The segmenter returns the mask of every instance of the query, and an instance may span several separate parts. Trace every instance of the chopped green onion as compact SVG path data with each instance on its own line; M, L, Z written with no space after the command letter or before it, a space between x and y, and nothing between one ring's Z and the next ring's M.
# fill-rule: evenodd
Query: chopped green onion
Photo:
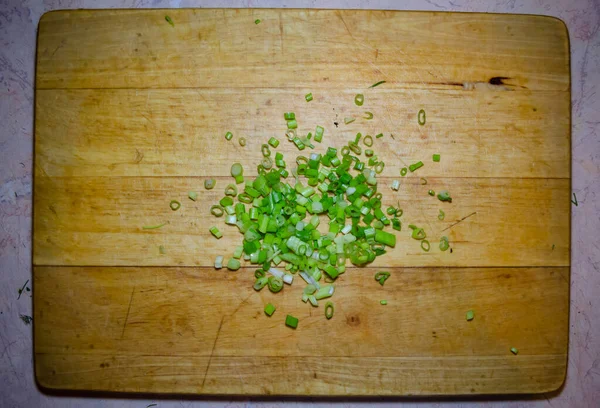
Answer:
M230 185L227 185L224 191L224 194L227 196L233 196L233 197L237 196L238 192L236 185L232 184L228 184Z
M363 140L363 144L364 142L365 146L369 147L373 146L373 139L370 135L366 135L364 139Z
M399 191L400 182L397 180L395 180L392 182L391 189L395 191Z
M228 141L232 139L233 138L233 134L232 133L228 131L225 136L226 140L228 140Z
M228 262L227 267L230 270L234 270L232 271L238 270L241 266L241 264L239 260L234 258L230 258Z
M259 291L263 288L268 284L268 277L265 276L257 278L253 286L254 290Z
M285 325L291 328L296 329L298 325L298 320L297 318L292 316L293 315L288 315L286 316Z
M365 114L364 119L369 120L373 119L373 113L368 111L366 111Z
M204 181L204 185L205 189L209 190L214 188L216 184L216 182L214 179L210 178L211 179L207 179Z
M275 306L270 303L269 303L265 306L264 310L265 314L269 316L272 316L276 309Z
M422 241L421 239L421 244L420 244L423 251L428 252L430 251L430 244L428 240L424 239Z
M334 306L332 302L328 301L325 306L325 316L328 320L332 318L334 313Z
M214 237L218 239L220 239L223 235L220 231L216 226L214 226L209 229L209 230Z
M167 222L155 225L148 225L141 227L145 230L149 230L158 229L162 227L168 223L165 223Z
M438 219L440 220L444 220L445 216L445 212L444 211L440 209L439 212L440 210L439 216L438 214Z
M241 164L239 163L234 163L231 168L231 175L235 178L236 184L239 184L244 182L243 173L243 168Z
M441 251L446 251L449 247L449 242L448 237L444 236L442 236L440 240L439 247Z
M214 265L215 269L220 269L223 267L223 263L224 257L220 255L215 258L215 263Z
M375 280L379 282L381 286L383 286L385 282L390 276L390 272L383 271L379 271L374 275Z
M169 17L171 16L166 15L165 18L166 21L173 27L175 26L173 20Z
M423 228L417 228L417 227L413 225L409 225L409 229L410 227L412 230L412 232L411 237L416 240L422 240L426 238L426 234Z
M242 137L242 138L239 139L239 142L240 146L244 147L245 145L246 147L246 139Z
M176 211L181 207L181 203L176 200L171 200L170 205L171 210Z
M472 321L474 318L474 312L471 310L470 310L466 312L466 320L468 321Z
M283 281L280 277L274 276L270 276L268 279L268 287L271 292L276 293L282 290L283 288Z
M320 126L317 126L316 129L314 139L315 141L320 143L322 141L324 130L324 128Z
M425 124L426 122L426 114L424 110L422 108L418 113L418 122L421 126Z
M192 200L192 201L196 201L198 197L198 194L195 192L190 191L189 193L188 191L188 198Z
M429 191L428 189L428 194L431 196L435 196L435 191L430 189Z
M400 174L402 177L406 176L406 175L408 171L409 170L405 167L404 167L400 170Z
M313 100L313 96L312 93L309 93L305 95L305 98L306 102L309 102Z
M316 297L313 295L309 295L308 298L309 301L313 307L318 307L318 303Z
M257 25L261 23L261 20L259 19L257 19L253 22Z
M211 214L217 217L219 217L223 216L224 212L223 208L219 205L212 205L210 209Z
M441 158L440 154L433 154L433 158L432 156L433 162L440 162L440 156Z
M428 183L426 178L420 178L421 185L427 185L427 183Z
M424 165L422 161L419 161L419 162L409 165L409 170L412 172L420 168Z
M452 201L452 199L450 195L447 191L444 190L439 192L437 196L440 201L446 201L451 203Z
M513 347L510 349L511 353L514 353L512 354L517 355L519 351L518 350L517 348Z
M272 146L273 148L277 148L278 147L280 143L279 140L273 137L271 137L268 142L268 144ZM270 152L269 153L270 155Z
M357 106L362 106L364 103L364 95L362 94L357 94L355 97L354 101Z
M384 80L377 82L370 86L369 88L373 88L378 86L384 83L386 83L386 81Z
M296 129L298 125L297 126L297 121L294 119L287 121L287 128L290 129Z
M344 123L347 124L349 124L355 121L355 118L351 117L345 117L344 119Z
M381 230L376 230L375 233L375 242L380 243L390 247L395 247L396 241L396 237L395 235L385 231Z
M376 135L376 138L382 138L384 136L383 133L380 133Z
M270 149L268 144L263 144L261 147L261 152L264 158L265 157L270 157L271 153Z
M387 300L380 300L380 304L383 305L387 305L388 301L387 303Z
M288 112L284 113L284 119L287 121L294 120L295 118L295 113L293 112Z

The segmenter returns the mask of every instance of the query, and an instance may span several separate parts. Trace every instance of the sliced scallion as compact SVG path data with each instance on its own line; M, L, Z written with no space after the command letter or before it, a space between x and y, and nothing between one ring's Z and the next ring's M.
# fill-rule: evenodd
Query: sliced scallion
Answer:
M305 98L306 102L309 102L313 100L313 96L312 93L309 93L305 95Z
M423 126L426 122L426 115L425 110L421 109L418 113L418 121L419 125Z
M198 197L198 194L195 192L191 191L189 192L188 193L188 198L192 200L192 201L196 201Z
M149 230L158 229L162 227L168 223L165 223L167 222L155 225L148 225L141 227L145 230Z
M449 242L448 237L444 236L440 237L439 248L442 251L446 251L449 247Z
M218 239L220 239L223 235L220 231L216 226L214 226L209 229L209 230L214 237Z
M369 88L374 88L382 84L386 83L386 81L384 80L377 82L370 86Z
M176 200L171 200L170 204L169 205L172 211L176 211L181 207L181 203Z
M362 94L357 94L355 97L354 101L357 106L362 106L364 103L364 95Z
M334 306L332 302L328 301L325 306L325 315L328 320L332 318L334 313Z
M207 179L204 181L204 185L205 189L209 190L214 188L216 184L216 182L214 179L210 178L211 179Z

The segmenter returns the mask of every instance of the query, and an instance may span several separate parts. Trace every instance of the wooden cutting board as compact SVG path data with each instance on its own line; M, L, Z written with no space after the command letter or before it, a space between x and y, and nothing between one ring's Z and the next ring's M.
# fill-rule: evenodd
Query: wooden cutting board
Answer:
M568 33L560 19L536 16L378 11L191 9L173 10L58 11L44 15L39 25L35 125L34 262L35 365L38 384L51 389L213 394L386 395L541 393L557 389L564 381L567 359L570 255L570 85ZM260 145L275 135L290 164L299 152L284 138L284 111L295 111L303 133L313 130L318 123L326 128L321 151L328 146L341 146L359 132L385 135L374 146L387 165L379 183L386 205L401 203L404 223L396 248L366 268L350 268L336 282L335 317L325 320L322 305L315 309L300 301L303 285L294 285L277 294L252 290L254 267L231 272L211 268L216 254L228 255L241 236L209 214L209 208L222 194L232 161L241 161L250 175L260 160ZM426 254L405 230L409 222L427 227L433 249ZM453 204L442 203L426 194L428 189L451 191ZM425 166L404 179L399 176L400 167L423 159ZM441 252L436 245L441 234L449 237L453 251ZM392 273L383 288L372 277L382 268ZM301 319L296 331L283 326L286 313ZM207 229L215 223L225 232L222 240L213 239ZM217 179L217 188L207 192L202 186L208 175ZM262 312L267 301L278 307L271 319ZM353 104L355 93L366 94L362 109ZM417 110L426 110L426 125L417 125ZM181 200L182 208L174 213L168 206L171 199ZM169 223L158 230L142 230L142 225ZM388 188L394 179L402 179L398 194ZM192 203L187 191L198 191L201 199ZM372 121L360 119L366 110L374 113ZM464 319L467 310L475 311L474 321ZM226 130L235 133L232 142L224 139ZM434 152L442 155L440 164L431 161ZM383 79L387 83L368 90L368 86ZM313 102L303 100L308 91L314 94ZM346 126L343 117L360 118ZM440 208L447 214L442 222L437 218Z

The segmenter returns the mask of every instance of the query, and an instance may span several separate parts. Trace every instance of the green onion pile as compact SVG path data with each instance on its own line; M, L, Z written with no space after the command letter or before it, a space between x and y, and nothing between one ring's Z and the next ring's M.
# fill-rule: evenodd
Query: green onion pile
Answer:
M280 142L273 138L261 147L263 159L257 169L258 177L244 179L242 166L238 163L232 164L231 173L238 184L245 182L243 192L237 195L238 202L234 203L233 184L227 187L226 195L210 211L216 217L226 214L226 224L235 225L243 235L243 241L225 265L220 255L214 264L218 268L225 266L232 270L238 270L241 257L260 268L256 270L254 289L261 290L266 287L273 292L280 292L286 284L292 284L295 275L299 275L307 283L301 299L317 307L319 300L331 297L335 291L333 283L346 269L346 260L359 267L374 261L376 257L385 254L387 248L396 246L396 236L385 229L394 226L397 230L400 222L396 215L401 213L400 209L389 208L386 214L382 209L382 194L377 191L377 174L383 170L385 164L372 155L366 162L358 158L363 148L358 144L362 135L358 134L356 139L340 150L329 146L325 154L312 153L308 156L298 156L291 175L283 155L277 152L272 159L271 147L276 148ZM305 139L296 135L297 122L294 113L285 113L289 139L300 151L312 146L310 133ZM326 215L329 220L326 233L318 229L321 222L320 215ZM319 142L323 139L324 127L317 126L313 140ZM373 138L369 135L362 141L365 146L373 146ZM223 236L216 226L209 229L216 238ZM328 315L332 314L332 307L328 307Z
M382 193L378 191L377 175L382 173L385 166L373 149L374 137L358 133L355 138L339 149L329 146L324 154L314 152L297 156L293 165L289 167L282 153L270 151L279 147L280 141L273 137L260 147L263 158L257 168L257 177L245 177L243 165L236 163L231 166L231 175L236 182L227 185L219 202L211 206L210 213L217 218L225 216L225 224L236 227L244 237L227 262L222 254L217 256L213 266L217 269L239 270L243 260L257 266L253 288L258 291L266 287L273 293L281 292L298 275L306 282L301 300L317 307L319 301L331 297L335 292L334 282L346 269L347 261L356 266L365 266L396 246L396 235L389 230L402 231L402 209L390 206L384 211L382 207ZM307 148L314 149L313 142L321 143L326 129L317 125L314 134L298 136L295 112L288 112L283 115L287 126L286 138L301 152ZM423 251L428 252L431 248L424 229L409 224L412 238L419 241ZM424 166L422 160L399 170L402 177ZM375 280L382 285L390 276L389 272L380 271L375 274ZM448 191L441 191L436 195L440 201L451 203L452 199ZM334 304L328 301L325 306L325 318L333 318ZM288 314L285 324L293 329L297 327L298 319ZM216 225L208 229L217 240L224 235ZM442 252L449 249L448 237L440 238L439 247ZM206 179L203 186L208 190L215 188L215 179ZM178 200L171 200L170 205L171 211L176 211L182 206ZM354 101L357 106L363 106L364 94L357 94ZM272 316L276 308L269 303L265 308L265 314ZM425 112L420 110L417 123L425 125ZM194 202L199 198L197 192L188 192L188 198ZM142 227L148 230L162 228L166 223ZM399 191L400 181L394 180L391 185L393 191ZM233 133L227 132L224 137L230 142L233 138ZM308 103L314 98L310 92L304 97ZM433 154L433 162L440 162L440 154ZM327 226L320 224L324 215L329 220ZM374 114L366 112L365 120L371 120ZM239 145L246 146L246 139L239 138ZM352 123L356 118L345 118L344 123ZM440 210L439 221L444 219L444 211ZM370 88L386 83L382 80ZM435 197L435 192L429 189L428 194ZM161 246L160 254L166 253L166 249ZM387 300L380 300L381 305L387 305ZM375 139L384 137L382 132Z

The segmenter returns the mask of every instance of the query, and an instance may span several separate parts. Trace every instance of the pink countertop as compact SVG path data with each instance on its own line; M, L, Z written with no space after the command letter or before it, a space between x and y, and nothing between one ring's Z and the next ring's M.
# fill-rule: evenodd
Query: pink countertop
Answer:
M0 407L144 407L155 403L157 408L174 407L317 406L361 407L402 405L406 406L465 407L487 406L510 407L600 407L600 229L600 78L600 0L499 0L495 1L471 0L384 1L372 0L276 1L272 0L220 1L150 0L48 0L40 1L0 0ZM284 400L170 399L82 397L48 395L39 391L34 382L32 358L32 330L18 316L33 314L30 293L26 292L18 299L18 290L31 276L32 148L33 123L34 69L37 24L41 15L48 10L72 8L106 8L111 7L127 8L172 7L226 7L353 8L450 11L475 11L550 15L562 19L568 26L571 44L572 90L572 188L578 199L578 206L572 207L572 258L569 362L566 382L562 390L553 394L512 399L443 399L360 401Z

